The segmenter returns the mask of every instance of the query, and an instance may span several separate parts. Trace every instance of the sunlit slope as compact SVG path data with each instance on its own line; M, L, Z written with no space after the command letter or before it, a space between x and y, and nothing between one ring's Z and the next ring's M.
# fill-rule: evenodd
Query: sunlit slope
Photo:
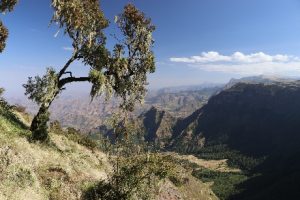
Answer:
M105 178L109 167L105 155L97 150L93 151L74 142L61 135L51 133L51 146L29 143L27 137L30 133L21 121L26 119L19 119L11 112L0 107L0 200L21 200L65 199L79 199L84 188L93 183ZM23 117L20 113L19 117Z
M94 148L93 150L84 146L64 135L53 130L50 134L50 141L48 145L29 142L30 132L27 127L30 122L30 118L26 113L13 110L5 109L0 105L0 200L44 200L53 199L57 200L74 199L82 199L82 195L84 191L99 181L107 178L107 174L111 171L111 167L105 154ZM156 197L157 200L167 199L174 200L176 199L181 200L213 200L218 199L211 189L211 184L207 184L189 174L182 173L186 181L179 185L175 184L169 180L162 181L159 185L161 186Z

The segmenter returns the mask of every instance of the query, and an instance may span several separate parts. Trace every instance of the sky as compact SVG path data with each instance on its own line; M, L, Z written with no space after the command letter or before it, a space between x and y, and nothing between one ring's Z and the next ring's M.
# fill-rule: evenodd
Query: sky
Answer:
M155 42L154 51L156 58L156 73L149 75L149 89L155 89L165 87L187 85L195 85L203 83L226 83L232 78L259 75L285 76L300 77L300 0L181 0L101 0L101 7L108 19L113 23L114 16L120 13L126 3L131 2L151 18L156 27L154 35ZM47 67L60 68L71 55L71 41L54 25L48 25L53 12L50 6L50 0L20 0L14 11L1 16L1 19L8 28L10 33L4 53L0 54L0 86L5 87L8 97L24 93L22 86L29 76L42 75ZM71 67L77 75L83 75L87 73L87 67L78 62ZM86 90L89 85L85 84L69 86L71 90ZM117 30L113 25L105 31L113 34ZM114 44L113 38L108 37L108 49Z

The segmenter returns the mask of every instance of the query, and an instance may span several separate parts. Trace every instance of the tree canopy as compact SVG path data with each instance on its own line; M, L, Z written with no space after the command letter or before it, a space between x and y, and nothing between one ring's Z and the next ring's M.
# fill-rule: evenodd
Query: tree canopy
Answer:
M8 31L7 29L2 22L1 20L0 22L0 54L3 51L6 45L6 41L8 37ZM12 11L15 5L17 4L18 0L0 0L0 12L2 12L3 13Z
M63 65L59 71L49 67L45 75L41 77L30 77L28 81L24 86L26 90L25 94L31 99L40 105L40 110L33 122L31 128L33 132L38 128L40 123L46 123L48 120L48 109L54 99L65 89L65 85L74 82L88 82L92 84L90 94L92 99L97 96L105 94L107 100L114 95L121 99L120 107L125 110L132 111L135 103L143 101L146 92L147 78L147 73L153 73L155 69L154 55L152 51L153 43L152 34L155 29L150 20L132 4L126 5L122 14L115 17L115 22L119 28L122 36L121 38L117 38L117 42L112 50L106 47L106 37L103 30L108 27L109 22L105 17L100 7L98 0L52 0L52 5L54 12L51 22L57 24L72 41L73 52L71 58ZM71 64L76 60L82 62L85 66L89 68L89 73L83 77L75 77L70 69ZM38 120L41 115L46 117L42 120Z

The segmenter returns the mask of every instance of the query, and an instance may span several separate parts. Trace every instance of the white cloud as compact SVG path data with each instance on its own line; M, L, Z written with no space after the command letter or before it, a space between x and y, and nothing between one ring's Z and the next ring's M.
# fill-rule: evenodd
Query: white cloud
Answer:
M63 50L68 51L73 51L73 47L62 47Z
M284 75L294 73L300 73L300 58L295 56L278 54L279 55L269 55L262 52L254 53L248 55L240 52L236 52L228 56L219 54L221 53L210 51L212 52L203 52L200 56L182 57L176 57L170 58L171 62L181 63L185 63L194 68L203 69L201 70L209 71L222 72L239 74L244 75L274 74Z
M274 56L266 54L262 52L255 53L246 55L240 52L236 52L231 55L227 56L221 54L217 52L212 51L210 52L202 52L200 56L182 57L174 57L170 58L170 61L174 62L195 63L209 63L220 62L235 63L239 64L244 63L253 63L274 62L286 62L294 60L299 60L299 58L292 56L279 54Z

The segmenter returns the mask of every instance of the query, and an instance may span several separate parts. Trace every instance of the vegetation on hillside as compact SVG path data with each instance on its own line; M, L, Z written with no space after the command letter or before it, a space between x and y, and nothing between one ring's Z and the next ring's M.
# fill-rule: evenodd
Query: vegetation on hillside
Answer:
M49 143L30 143L30 132L23 122L27 116L23 114L24 109L18 108L22 112L16 115L16 110L3 99L1 99L7 107L0 106L0 170L1 174L0 193L0 199L14 199L35 200L53 199L57 200L72 199L130 199L134 198L145 199L162 199L174 197L185 199L197 199L200 193L201 198L217 199L208 186L193 178L188 171L171 156L156 152L154 148L148 145L139 138L135 127L129 124L125 127L117 119L112 121L117 126L115 130L120 132L120 138L115 144L105 145L105 141L94 141L72 128L64 129L56 122L50 125Z
M300 88L299 81L288 81L263 84L239 83L227 89L212 97L206 105L187 118L179 122L175 129L175 137L173 145L174 149L186 153L192 153L201 158L208 159L228 159L229 166L236 167L243 170L248 179L243 178L234 185L234 190L229 189L225 199L269 199L284 199L288 197L292 199L298 196L299 192L294 186L299 184L298 172L300 167L297 157L299 153L300 136L297 131L299 128ZM214 183L227 181L222 178L228 176L226 179L231 180L231 175L234 180L235 174L220 175L212 174L212 180L217 178ZM200 173L199 178L207 175L200 172ZM214 192L220 195L217 188ZM291 183L291 188L286 185Z
M126 5L122 13L115 17L114 21L118 29L117 34L112 34L115 44L110 50L106 44L108 27L110 23L105 17L98 0L50 0L53 11L51 23L57 25L70 40L72 45L72 56L58 71L51 67L47 68L45 75L30 77L24 86L26 95L40 107L33 119L23 106L9 104L3 97L4 89L0 87L0 199L49 200L83 200L176 199L217 199L226 200L295 199L300 196L300 149L300 81L292 81L281 79L270 80L264 77L252 77L239 80L234 79L221 91L217 88L203 89L198 91L158 92L154 95L149 95L147 105L151 109L144 113L135 118L133 113L136 102L143 102L146 94L147 74L155 72L155 58L152 50L154 42L152 37L155 27L149 18L132 4ZM90 96L91 100L100 97L102 102L110 102L109 109L100 114L94 111L101 105L91 104L93 114L88 117L93 122L84 123L85 117L72 119L80 126L93 125L88 135L75 128L61 126L59 121L50 122L50 107L55 99L65 90L67 85L75 82L87 82L91 84ZM71 67L74 63L79 61L89 69L85 76L77 77ZM18 0L0 0L0 11L3 13L12 11ZM0 19L0 53L5 49L8 31ZM99 118L111 114L111 118L101 127ZM72 101L61 100L66 104L72 104Z
M27 126L22 122L27 120L23 118L23 114L16 115L14 107L7 104L3 98L1 102L5 102L6 107L1 103L0 108L0 199L6 200L15 199L35 200L50 199L79 199L85 186L105 178L106 174L109 170L109 165L106 156L102 153L96 150L92 151L67 138L62 134L57 134L50 131L50 141L49 145L33 144L29 142L31 134Z
M228 199L233 195L240 193L241 191L237 186L242 183L249 178L245 175L243 173L239 172L220 172L202 168L203 169L198 169L193 171L192 175L198 178L204 182L212 182L212 188L213 192L217 195L220 200L224 200Z

